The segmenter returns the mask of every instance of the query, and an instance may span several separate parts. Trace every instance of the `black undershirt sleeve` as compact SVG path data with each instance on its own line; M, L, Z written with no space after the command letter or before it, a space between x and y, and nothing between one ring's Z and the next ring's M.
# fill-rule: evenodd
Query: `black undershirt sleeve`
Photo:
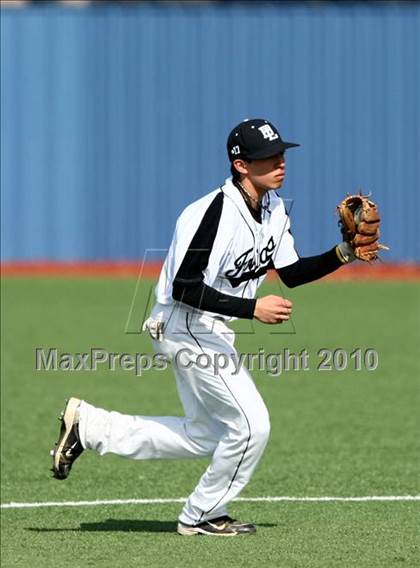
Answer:
M215 289L207 285L203 283L196 286L181 286L174 283L173 288L173 298L176 300L201 310L208 311L227 316L248 319L252 319L254 314L256 299L249 299L239 298L219 292Z
M174 300L182 302L198 309L232 317L252 319L254 314L256 299L239 298L222 293L204 283L204 271L207 267L209 258L218 228L222 211L224 194L220 191L209 206L190 244L174 280L172 296Z
M280 278L286 286L292 288L318 279L336 270L343 265L337 256L335 248L334 248L322 254L314 256L301 258L293 264L276 270Z

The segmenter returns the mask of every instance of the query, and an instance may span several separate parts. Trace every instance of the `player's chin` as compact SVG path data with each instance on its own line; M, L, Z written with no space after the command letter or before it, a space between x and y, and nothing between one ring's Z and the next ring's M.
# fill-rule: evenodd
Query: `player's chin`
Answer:
M284 177L280 178L276 178L270 183L269 188L274 190L282 187L284 181Z

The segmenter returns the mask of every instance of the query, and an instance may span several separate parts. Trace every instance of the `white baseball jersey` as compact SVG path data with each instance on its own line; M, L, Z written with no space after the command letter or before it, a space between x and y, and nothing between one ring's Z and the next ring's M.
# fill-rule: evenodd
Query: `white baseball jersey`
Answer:
M222 186L189 205L178 218L173 238L156 289L156 299L159 304L169 305L174 302L172 295L174 281L189 286L202 282L222 293L237 297L250 299L254 298L258 288L263 281L269 268L279 269L296 262L299 258L294 246L294 240L289 230L290 222L282 199L273 191L267 192L263 198L261 223L255 220L237 187L229 177ZM225 320L236 319L228 316L221 316Z

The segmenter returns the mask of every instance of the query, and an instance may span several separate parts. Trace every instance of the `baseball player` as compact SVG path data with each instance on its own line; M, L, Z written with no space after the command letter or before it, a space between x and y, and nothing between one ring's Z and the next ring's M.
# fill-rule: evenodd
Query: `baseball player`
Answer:
M101 409L76 398L70 398L63 412L59 439L52 453L54 478L65 479L78 456L87 448L102 454L111 453L135 459L190 458L212 455L212 460L185 504L178 519L177 532L182 535L198 535L234 536L255 534L256 526L230 518L226 507L248 483L263 453L269 437L270 427L268 411L247 369L236 367L237 353L234 346L235 335L226 323L236 318L256 319L267 324L280 324L290 318L293 303L277 295L254 298L269 268L274 268L287 287L294 287L320 278L355 258L349 243L342 243L318 256L300 258L295 249L289 218L282 200L275 192L282 186L286 172L285 151L299 145L283 141L274 125L263 119L245 120L231 131L227 143L232 175L221 186L188 206L177 221L173 239L156 288L156 304L144 326L151 336L156 352L162 353L172 361L178 391L185 413L182 417L131 416ZM211 361L224 354L223 366L198 364L200 354Z

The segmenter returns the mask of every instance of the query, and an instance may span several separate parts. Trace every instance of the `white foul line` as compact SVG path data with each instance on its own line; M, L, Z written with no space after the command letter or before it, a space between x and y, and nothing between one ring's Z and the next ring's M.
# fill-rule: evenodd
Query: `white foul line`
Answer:
M53 507L70 507L126 505L172 504L185 502L187 498L154 498L152 499L125 499L105 500L83 501L39 502L29 502L25 503L13 502L1 504L1 509L38 508ZM407 501L420 501L420 495L407 495L403 496L370 496L348 497L335 497L331 496L309 497L278 496L270 497L247 497L233 499L237 502L337 502L384 502Z

